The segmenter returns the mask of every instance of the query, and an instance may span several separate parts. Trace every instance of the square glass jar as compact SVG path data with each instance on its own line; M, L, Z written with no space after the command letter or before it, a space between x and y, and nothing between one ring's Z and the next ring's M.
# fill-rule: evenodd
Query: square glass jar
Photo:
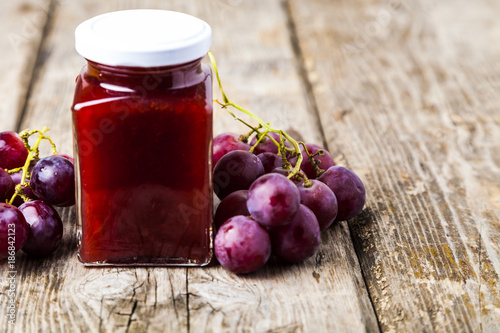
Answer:
M72 106L77 194L78 258L86 265L140 266L145 265L207 265L212 258L212 192L211 169L212 111L212 79L210 67L201 62L210 44L211 30L205 22L185 14L153 10L137 10L104 14L83 23L76 31L76 49L88 62L77 78L74 101ZM167 25L161 29L180 29L184 24L190 27L190 36L173 34L140 40L144 32L154 35L162 24ZM130 31L129 24L143 31L123 39L123 29L117 29L121 25L126 25L125 32Z

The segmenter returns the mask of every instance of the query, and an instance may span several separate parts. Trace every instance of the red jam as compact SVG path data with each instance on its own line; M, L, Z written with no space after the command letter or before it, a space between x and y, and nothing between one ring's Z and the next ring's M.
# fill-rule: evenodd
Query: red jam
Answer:
M147 68L108 66L89 61L78 76L73 106L73 115L77 177L77 215L79 226L79 257L82 262L91 265L107 264L116 265L204 265L210 261L212 253L212 197L211 174L212 107L211 70L198 59L186 64L156 68Z

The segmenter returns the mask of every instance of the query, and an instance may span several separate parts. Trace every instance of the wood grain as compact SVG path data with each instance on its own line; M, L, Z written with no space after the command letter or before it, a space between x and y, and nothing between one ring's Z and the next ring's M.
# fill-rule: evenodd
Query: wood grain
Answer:
M339 162L359 173L367 186L367 206L361 216L349 221L349 228L382 330L388 332L463 332L496 332L500 331L499 264L499 202L500 174L498 154L500 138L499 87L500 26L496 14L500 9L498 2L445 1L440 3L405 1L370 1L313 1L305 2L290 0L291 12L297 27L300 45L329 146Z
M1 77L0 84L0 131L12 130L17 131L17 125L23 111L31 80L34 74L35 65L40 45L51 9L51 0L26 0L24 1L1 1L0 6L0 47L2 54L0 65L0 73Z
M17 258L19 282L18 307L19 315L15 331L167 331L171 332L186 331L321 331L378 331L377 321L364 283L347 227L338 225L324 234L322 245L317 257L295 266L285 266L276 262L254 275L239 277L218 267L199 269L162 269L158 268L116 269L86 269L76 261L73 210L65 208L62 212L66 230L62 247L51 257L44 260L34 260L21 254ZM208 21L214 28L213 51L217 57L227 94L237 102L248 107L278 127L299 132L309 141L323 142L317 119L309 104L309 97L300 73L300 61L293 52L287 14L279 1L261 2L216 1L212 2L110 1L64 1L55 7L49 31L41 52L43 56L21 126L33 128L49 125L61 152L71 152L71 125L70 108L74 87L74 78L84 62L74 51L73 31L78 23L99 13L113 10L143 7L178 10L190 13ZM223 111L216 110L214 127L216 133L229 130L242 132L244 128ZM0 327L8 326L2 316ZM5 267L0 267L0 275L5 276ZM0 309L6 306L5 300L0 300Z

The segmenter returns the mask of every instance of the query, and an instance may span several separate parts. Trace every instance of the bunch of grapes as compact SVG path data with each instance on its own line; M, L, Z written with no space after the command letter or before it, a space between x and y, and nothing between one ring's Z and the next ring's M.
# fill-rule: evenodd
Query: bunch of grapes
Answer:
M35 130L31 131L26 130L18 134L14 132L0 132L0 259L14 256L17 251L21 249L27 254L37 256L46 256L54 252L61 242L63 231L63 226L60 216L53 206L60 207L67 207L75 204L75 187L73 159L66 155L57 154L56 148L53 141L44 133L49 129L45 128L41 131ZM39 146L42 140L50 141L53 155L43 158L39 158ZM39 135L34 145L29 145L29 138L34 135Z
M289 263L297 263L314 255L320 244L320 232L326 229L336 221L346 220L355 216L363 209L365 202L365 188L358 176L349 169L336 165L327 150L315 144L298 142L282 130L275 129L254 114L229 100L223 89L213 54L208 52L222 96L222 102L215 100L233 116L251 129L249 133L240 136L234 133L223 133L213 138L213 183L215 193L221 200L214 217L214 224L217 231L214 244L216 257L222 266L235 273L250 273L262 267L268 260L272 253L280 259ZM256 128L236 116L228 108L235 108L259 123Z
M213 174L215 194L222 200L215 213L214 222L217 233L215 239L215 253L222 266L236 273L250 273L263 266L273 252L279 258L290 263L296 263L315 255L320 243L320 232L326 229L336 221L346 220L355 216L362 210L365 202L365 189L359 177L347 168L336 166L329 152L318 145L293 142L284 138L284 131L263 133L254 128L250 133L242 136L232 133L222 133L213 139L213 152L224 152L214 156L215 167ZM258 132L248 144L246 143L253 132ZM301 146L300 152L290 147Z

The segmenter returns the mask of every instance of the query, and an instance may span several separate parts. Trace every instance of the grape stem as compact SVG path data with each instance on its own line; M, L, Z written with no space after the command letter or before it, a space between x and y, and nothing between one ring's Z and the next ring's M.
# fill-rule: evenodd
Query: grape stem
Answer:
M45 135L45 132L49 131L49 128L43 127L41 131L39 130L24 130L19 134L25 145L29 153L26 159L24 166L7 171L11 174L22 170L22 175L20 183L16 185L14 194L8 202L10 204L12 204L17 196L20 196L24 202L29 201L29 198L24 195L23 191L23 187L28 186L27 181L30 165L32 160L39 161L39 145L43 139L48 140L51 145L52 154L57 154L57 152L55 144L51 138ZM35 143L31 147L28 141L29 137L35 134L39 134L39 136Z
M320 156L324 155L324 150L320 149L316 152L312 154L310 153L309 152L306 146L303 142L299 142L303 147L304 151L306 154L309 161L313 167L318 179L325 171L325 170L318 167L321 162L320 160L314 158L314 156Z
M259 131L257 131L261 128L260 124L257 128L255 128L252 126L243 121L241 122L245 124L245 125L251 128L251 131L244 135L242 135L240 136L240 140L245 143L247 143L249 138L252 134L256 132L259 133Z
M277 146L280 154L286 162L286 152L290 151L294 153L298 156L296 165L294 167L288 175L289 180L297 175L299 175L305 179L305 184L311 183L307 178L300 170L300 168L304 158L299 147L299 143L284 131L272 128L269 123L264 122L261 118L237 104L229 100L223 89L219 75L215 59L211 51L208 51L208 55L212 64L220 90L222 94L222 102L216 99L214 101L219 104L223 108L227 110L229 114L252 129L251 133L257 132L258 136L256 144L250 148L250 152L252 152L257 144L265 137L271 139ZM258 123L259 127L256 128L243 121L234 114L228 107L232 107L247 115ZM278 133L280 136L280 144L272 137L268 135L269 132ZM294 147L291 149L287 149L284 144L285 139L289 141ZM283 164L289 166L289 162ZM258 131L262 128L263 132Z

